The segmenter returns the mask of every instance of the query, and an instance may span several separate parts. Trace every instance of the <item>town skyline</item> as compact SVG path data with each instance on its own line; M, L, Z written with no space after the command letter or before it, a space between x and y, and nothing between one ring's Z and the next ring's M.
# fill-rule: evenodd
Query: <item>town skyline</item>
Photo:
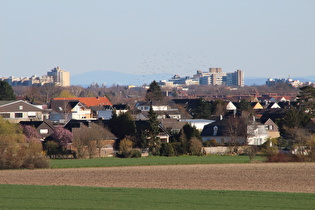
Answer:
M116 85L125 86L133 85L136 86L142 86L148 84L154 80L158 82L162 85L170 86L170 82L174 85L206 85L204 82L196 83L202 76L209 77L209 72L214 71L210 69L220 69L226 78L227 74L232 75L239 71L242 72L242 77L239 84L225 83L220 84L208 83L207 85L215 85L236 86L269 85L276 82L285 82L295 87L306 85L314 85L315 81L315 75L310 75L306 77L264 77L248 77L243 71L239 69L227 72L227 71L219 67L210 67L205 71L199 70L195 72L192 72L188 75L168 74L164 73L156 74L139 75L112 71L98 71L88 72L73 76L71 72L59 66L50 69L46 74L27 76L0 76L0 80L8 82L11 86L29 86L50 83L54 83L58 85L61 81L51 78L53 72L57 72L61 71L67 73L65 84L60 86L79 86L86 87L90 85L96 84L108 86Z
M170 2L150 1L117 2L113 1L86 0L70 1L36 1L2 0L0 4L0 25L4 33L0 33L0 41L1 47L0 54L1 76L18 75L39 75L48 68L55 66L61 66L70 71L74 75L95 71L113 71L134 74L155 74L159 73L187 75L198 70L204 71L210 66L221 67L227 71L242 69L248 77L282 78L314 75L315 69L315 28L314 1L307 0L299 1L250 1L246 0L234 1L179 1L175 0Z

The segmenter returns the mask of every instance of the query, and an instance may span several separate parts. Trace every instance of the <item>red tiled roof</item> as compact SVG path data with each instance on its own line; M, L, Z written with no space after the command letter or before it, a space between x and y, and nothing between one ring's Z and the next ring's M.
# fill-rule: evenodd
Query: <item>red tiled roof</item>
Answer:
M53 98L53 100L77 100L89 107L94 106L112 105L111 106L113 105L109 100L107 97L79 97L75 98Z

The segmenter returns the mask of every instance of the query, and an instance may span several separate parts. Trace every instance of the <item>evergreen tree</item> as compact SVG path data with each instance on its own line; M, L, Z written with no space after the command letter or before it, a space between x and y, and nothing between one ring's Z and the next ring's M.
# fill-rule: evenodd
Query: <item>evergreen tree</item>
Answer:
M207 101L206 101L202 98L200 98L198 102L196 107L192 110L192 115L194 119L208 119L211 115L211 104Z
M0 100L5 100L9 101L10 100L16 100L16 96L15 96L13 88L5 81L0 81Z
M159 122L157 119L157 115L154 111L151 105L148 113L149 119L150 131L149 147L149 152L153 155L160 155L161 140L156 136L159 134Z
M189 140L194 137L195 137L200 140L201 140L200 132L199 132L195 126L191 126L190 124L187 124L183 126L183 131L187 139Z
M200 142L197 145L202 145L201 140L200 132L197 130L195 126L191 126L190 124L185 124L187 125L184 125L182 130L185 137L186 138L182 138L182 143L185 153L189 153L188 152L191 154L196 155L196 151L192 151L192 145L196 147L196 140ZM199 156L199 153L198 154Z
M155 80L150 84L148 91L147 89L146 98L146 100L151 101L162 101L163 99L163 94L161 88Z
M109 122L109 127L111 131L114 135L120 139L122 139L126 137L127 136L135 136L136 130L136 128L134 120L133 121L132 117L129 112L123 113L118 116L117 115L114 111L113 114L113 115Z
M241 111L247 111L252 112L252 108L250 104L251 103L245 100L246 99L241 99L241 101L237 104L237 108Z

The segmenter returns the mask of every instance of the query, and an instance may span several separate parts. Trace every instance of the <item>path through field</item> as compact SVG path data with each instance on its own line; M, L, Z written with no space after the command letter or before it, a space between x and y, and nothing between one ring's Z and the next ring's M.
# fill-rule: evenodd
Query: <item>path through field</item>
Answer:
M300 192L315 193L315 163L253 163L249 164L222 164L188 165L154 166L111 167L101 168L54 169L18 170L0 170L0 184L16 184L39 185L65 185L86 186L109 187L148 188L196 189L225 190L262 191L295 192Z

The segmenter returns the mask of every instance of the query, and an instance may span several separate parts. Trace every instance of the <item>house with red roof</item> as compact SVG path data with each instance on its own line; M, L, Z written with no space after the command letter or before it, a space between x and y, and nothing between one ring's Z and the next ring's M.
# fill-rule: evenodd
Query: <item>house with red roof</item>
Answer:
M95 106L103 106L107 105L111 106L113 105L109 100L107 97L76 97L72 98L53 98L53 100L63 100L74 101L78 101L86 106L90 108L90 107Z
M48 107L52 110L50 114L50 119L53 121L57 121L61 122L62 121L66 122L72 119L89 119L97 117L93 115L92 108L99 107L104 107L113 106L113 105L109 100L107 97L75 97L71 98L53 98L50 102L50 107Z

